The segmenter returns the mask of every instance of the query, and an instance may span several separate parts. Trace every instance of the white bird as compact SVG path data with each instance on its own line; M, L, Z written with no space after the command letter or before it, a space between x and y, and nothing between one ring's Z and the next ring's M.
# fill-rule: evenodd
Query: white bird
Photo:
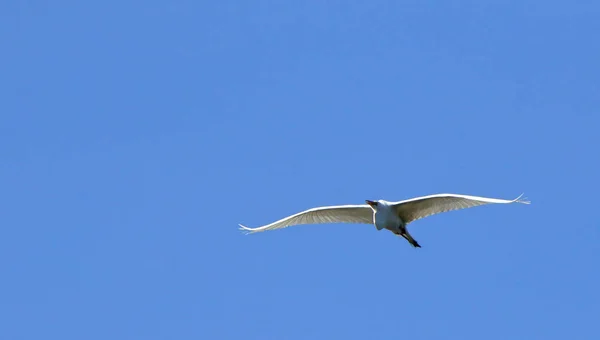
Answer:
M500 203L507 204L516 202L526 204L531 203L521 198L523 194L513 200L509 200L454 194L436 194L395 202L380 200L375 201L367 200L365 205L345 205L317 207L300 212L264 226L252 228L239 224L240 228L248 234L283 228L295 225L309 224L340 223L374 224L377 230L387 229L395 234L403 237L414 247L421 247L418 243L409 233L406 227L409 223L434 214L478 206L493 203Z

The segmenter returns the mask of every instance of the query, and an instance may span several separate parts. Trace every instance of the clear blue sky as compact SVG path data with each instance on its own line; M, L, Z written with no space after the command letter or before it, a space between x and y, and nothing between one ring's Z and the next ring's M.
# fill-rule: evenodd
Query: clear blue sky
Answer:
M0 339L15 339L593 339L600 339L600 222L597 214L600 164L600 22L599 2L495 1L9 1L0 2L0 189ZM255 227L308 208L323 205L363 203L365 199L400 200L441 191L512 199L524 191L532 205L485 206L431 217L410 224L410 231L423 247L416 250L402 239L364 224L301 226L260 234L242 235L237 223Z

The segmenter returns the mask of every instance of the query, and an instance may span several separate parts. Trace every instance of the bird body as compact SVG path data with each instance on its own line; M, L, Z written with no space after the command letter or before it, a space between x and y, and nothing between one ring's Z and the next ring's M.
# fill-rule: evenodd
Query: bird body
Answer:
M377 230L388 229L392 231L396 229L399 225L404 224L400 217L395 213L392 205L388 201L382 200L378 200L377 202L371 201L367 201L373 203L368 203L371 207L373 211L374 219L374 223L377 229Z
M367 203L373 211L374 219L374 223L377 229L378 230L387 229L395 234L403 237L415 247L421 247L412 237L408 232L406 228L406 224L398 214L393 203L383 200L374 201L366 200Z
M520 203L527 204L531 202L521 199L522 195L512 200L499 199L455 194L436 194L395 202L383 200L372 201L367 199L365 205L350 205L328 206L309 209L279 220L270 224L256 228L249 228L240 224L240 229L248 233L253 233L283 228L294 225L332 223L348 223L373 224L377 230L387 229L395 234L404 238L415 247L421 247L408 232L406 225L420 219L435 214L493 203Z

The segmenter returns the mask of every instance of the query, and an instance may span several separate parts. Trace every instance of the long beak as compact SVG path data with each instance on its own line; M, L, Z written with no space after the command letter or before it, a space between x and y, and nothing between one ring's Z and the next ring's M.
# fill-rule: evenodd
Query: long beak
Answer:
M377 202L369 200L366 200L365 202L372 207L373 207L377 206Z

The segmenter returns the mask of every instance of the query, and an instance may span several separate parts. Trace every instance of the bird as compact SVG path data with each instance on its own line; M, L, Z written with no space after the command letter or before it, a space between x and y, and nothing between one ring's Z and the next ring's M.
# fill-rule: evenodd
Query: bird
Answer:
M414 239L407 229L407 225L418 220L435 214L489 204L507 204L514 203L531 204L526 198L522 198L523 194L512 200L446 193L440 193L400 201L372 200L365 200L365 204L355 204L324 206L308 209L263 226L251 228L239 223L239 229L248 234L284 228L296 225L336 223L373 224L378 231L385 229L390 231L396 235L405 239L415 248L421 248L420 244Z

